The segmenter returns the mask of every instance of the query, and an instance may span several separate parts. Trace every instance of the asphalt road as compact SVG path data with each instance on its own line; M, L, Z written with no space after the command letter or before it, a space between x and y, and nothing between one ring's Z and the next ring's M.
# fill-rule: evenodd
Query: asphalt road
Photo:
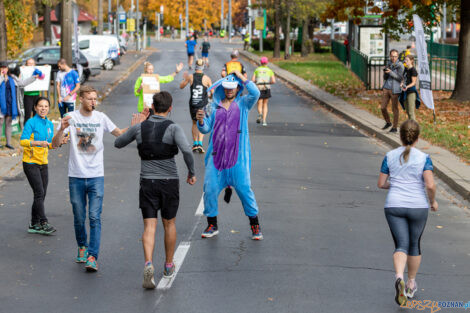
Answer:
M135 144L119 151L114 148L112 135L105 135L105 193L102 220L102 234L98 273L85 273L83 266L75 263L76 247L74 236L72 211L68 194L67 163L68 147L50 153L50 181L46 204L47 217L58 230L54 236L47 237L27 234L32 192L23 175L0 190L0 312L115 312L196 312L293 312L338 312L383 313L404 311L394 303L393 243L383 212L386 192L377 190L376 183L382 158L388 148L375 140L367 137L298 93L280 83L273 89L267 128L255 124L256 112L250 114L252 153L252 183L260 208L260 221L265 240L257 243L251 240L248 222L235 195L227 205L220 198L219 237L201 240L200 235L206 225L205 219L195 214L200 202L204 175L203 155L195 155L198 183L194 186L185 185L186 168L180 154L177 159L181 181L181 201L177 221L179 251L187 250L187 254L170 289L147 291L142 289L143 256L140 238L143 224L138 205L138 182L140 166ZM440 186L438 196L441 211L430 214L422 243L423 261L418 280L419 287L418 300L446 301L450 300L469 301L470 275L469 211L459 207L463 204ZM139 68L111 93L99 107L120 127L129 126L131 114L136 111L137 101L133 94L133 84L143 69ZM149 57L158 74L165 75L171 73L176 62L187 60L183 44L165 42L155 45L161 50ZM190 139L189 90L179 91L180 73L176 81L161 87L174 95L174 108L170 117L183 127ZM232 46L213 43L209 75L216 80ZM162 227L159 223L155 262L157 270L156 282L160 281L164 261ZM250 76L255 68L246 64Z

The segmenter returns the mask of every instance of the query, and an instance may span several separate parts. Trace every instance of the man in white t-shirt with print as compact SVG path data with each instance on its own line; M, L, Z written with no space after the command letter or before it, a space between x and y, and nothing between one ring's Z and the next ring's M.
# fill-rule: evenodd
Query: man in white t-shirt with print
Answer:
M70 137L70 150L68 170L70 198L73 209L75 233L78 247L77 263L86 263L86 271L98 271L97 262L100 244L101 226L101 217L104 189L103 142L103 133L110 133L117 137L128 129L121 130L102 112L94 111L97 104L97 91L92 87L83 85L80 89L80 110L71 112L62 119L60 126L52 142L53 147L58 147L66 135ZM87 212L86 198L88 201L90 228L90 237L88 242L85 223Z

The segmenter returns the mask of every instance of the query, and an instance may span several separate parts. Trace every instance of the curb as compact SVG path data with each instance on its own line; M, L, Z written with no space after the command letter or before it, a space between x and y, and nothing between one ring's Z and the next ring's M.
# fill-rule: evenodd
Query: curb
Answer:
M385 142L394 148L402 146L398 135L391 135L382 131L383 120L362 109L358 108L339 98L323 90L300 77L277 66L271 63L270 67L276 75L280 79L314 99L327 109L360 128L372 136L377 138ZM432 156L435 174L451 188L459 194L466 200L470 200L470 167L464 163L456 156L450 152L442 148L434 146L421 138L418 143L417 148L421 149ZM240 51L241 56L249 61L259 65L259 57L247 51Z

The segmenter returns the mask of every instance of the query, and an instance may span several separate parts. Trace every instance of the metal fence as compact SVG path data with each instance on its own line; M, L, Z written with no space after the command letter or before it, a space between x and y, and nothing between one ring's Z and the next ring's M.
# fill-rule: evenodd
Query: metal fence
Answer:
M368 79L369 77L368 72L369 68L368 61L368 56L358 50L354 48L353 47L350 51L350 63L351 72L352 70L367 87L369 83Z
M457 59L458 57L458 45L442 44L434 42L427 41L427 46L428 54L429 54L434 57Z
M345 45L341 42L334 40L332 40L331 44L332 52L339 60L345 64L347 63L347 49Z

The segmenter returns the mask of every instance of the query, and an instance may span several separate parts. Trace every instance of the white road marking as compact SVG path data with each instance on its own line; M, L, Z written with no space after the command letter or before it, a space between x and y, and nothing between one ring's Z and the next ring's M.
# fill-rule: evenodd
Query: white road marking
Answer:
M204 207L204 202L203 197L204 199L204 193L201 198L200 202L197 209L195 213L195 216L201 216L203 215Z
M174 257L175 270L174 275L170 278L163 277L160 281L157 286L157 290L165 290L171 288L172 284L176 277L178 272L181 267L183 263L187 253L190 247L190 242L184 241L185 242L181 242L176 250Z

